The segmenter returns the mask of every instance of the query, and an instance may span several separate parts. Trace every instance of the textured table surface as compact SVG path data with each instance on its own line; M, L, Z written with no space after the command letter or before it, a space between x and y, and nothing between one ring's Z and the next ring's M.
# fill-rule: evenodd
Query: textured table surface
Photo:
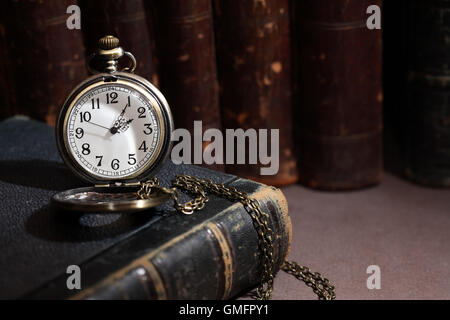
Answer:
M293 227L293 238L289 258L322 273L336 285L337 299L450 299L450 190L423 188L386 173L382 183L378 186L360 191L335 193L315 191L297 185L283 188L284 193L288 200ZM312 290L281 271L275 279L274 299L315 299ZM368 290L366 282L369 275L366 271L369 265L379 265L381 272L381 289Z

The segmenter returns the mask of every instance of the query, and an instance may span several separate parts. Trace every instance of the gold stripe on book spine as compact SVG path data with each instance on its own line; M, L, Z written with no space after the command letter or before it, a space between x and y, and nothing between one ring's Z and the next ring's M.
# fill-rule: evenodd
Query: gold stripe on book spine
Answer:
M140 281L144 287L152 286L156 294L156 299L161 300L167 300L167 295L163 281L158 271L151 261L149 261L147 256L144 256L131 264L115 273L111 276L106 278L98 284L88 288L77 294L69 298L71 300L89 299L90 296L103 288L113 285L119 285L119 281L124 278L125 275L131 272L137 274ZM122 299L128 300L127 295L125 290ZM141 269L146 273L142 275Z
M164 283L158 271L154 265L148 260L143 260L142 263L142 267L143 267L150 278L150 283L152 284L158 300L166 300L167 298L166 289L165 291Z
M220 247L222 254L222 260L224 268L223 277L224 275L224 288L223 292L222 299L228 298L230 294L232 286L233 272L233 259L231 249L227 241L225 236L220 229L215 223L208 223L206 226L212 233L216 239Z

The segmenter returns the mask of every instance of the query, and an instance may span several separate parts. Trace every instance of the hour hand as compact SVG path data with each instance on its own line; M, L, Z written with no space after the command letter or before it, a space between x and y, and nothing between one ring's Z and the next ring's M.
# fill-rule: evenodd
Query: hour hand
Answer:
M114 125L110 130L111 133L114 134L124 132L129 128L129 125L133 120L134 119L126 120L123 118L118 120L114 123Z
M129 120L123 122L118 129L120 133L121 132L125 132L129 127L129 125L133 120L133 119L129 119Z
M125 122L127 124L131 122L132 121L123 121L125 120L124 115L126 111L126 109L129 105L129 103L127 103L124 107L119 115L114 122L113 126L109 129L112 134L115 134L119 132L121 127Z

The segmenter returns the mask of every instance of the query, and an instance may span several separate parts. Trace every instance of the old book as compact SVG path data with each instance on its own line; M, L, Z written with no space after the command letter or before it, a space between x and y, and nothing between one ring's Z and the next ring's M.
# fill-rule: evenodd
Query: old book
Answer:
M159 81L156 69L153 44L154 38L152 21L143 0L113 0L115 1L101 0L92 1L86 0L79 0L83 19L83 30L86 40L88 53L94 52L97 47L97 43L100 38L109 34L116 36L120 41L120 45L126 50L132 52L137 61L136 73L150 81L158 87Z
M229 298L258 284L262 270L257 233L249 215L240 203L234 203L222 198L212 196L204 209L191 215L180 214L168 203L153 210L133 214L79 215L54 210L49 206L51 197L55 192L85 185L62 163L57 151L53 129L39 122L18 118L13 118L0 123L0 191L2 195L0 237L0 298L117 299L216 299ZM275 231L274 248L275 270L279 269L287 254L291 237L291 227L285 198L278 189L223 173L189 165L174 166L169 160L157 175L163 185L168 186L176 174L188 174L238 188L257 199L265 212L270 214L270 226ZM71 264L81 267L81 290L69 290L66 283L69 276L66 271Z
M85 65L85 52L81 30L67 28L66 22L70 15L66 13L68 7L75 2L70 0L37 1L26 0L22 1L7 1L2 4L1 20L3 37L5 43L0 46L6 46L9 63L3 67L10 71L1 75L3 79L0 83L6 84L7 88L2 88L5 95L9 95L7 103L14 103L5 107L9 115L18 114L25 114L53 125L55 121L62 103L73 86L79 82L87 76Z
M247 165L237 164L227 164L225 171L273 185L284 185L294 183L298 180L298 174L294 148L292 123L291 52L289 4L289 0L247 1L234 2L218 0L214 2L215 14L215 25L222 122L224 129L279 129L279 169L276 175L261 175L260 169L263 165L258 160L258 164L249 164L249 156L247 152ZM269 143L269 153L272 148Z
M384 169L391 172L402 175L404 170L403 157L405 153L405 143L402 136L402 125L405 120L405 115L401 112L406 100L406 87L407 83L406 79L408 64L406 59L407 55L406 18L407 15L406 4L409 0L399 0L397 1L385 1L383 4L383 93L384 97L383 106L383 141Z
M174 111L174 120L176 128L184 128L189 130L192 136L194 135L194 121L202 121L202 128L203 132L209 129L222 129L219 105L219 91L216 66L216 53L214 41L214 33L212 9L210 0L191 0L187 1L173 0L166 1L153 1L151 6L156 26L156 46L158 54L158 60L160 64L161 86L169 103ZM210 165L204 164L205 166L219 170L224 170L223 162ZM201 160L192 156L191 163L200 164ZM208 142L203 143L203 149L207 146Z
M350 1L338 0L329 2L325 7L321 1L311 0L304 1L293 1L293 23L295 86L295 125L297 132L300 178L301 183L313 188L336 190L361 188L378 183L381 177L382 167L382 103L383 99L382 86L382 37L381 30L370 30L365 26L369 16L366 12L370 5L381 5L381 1Z
M0 119L2 119L15 114L17 107L17 99L15 89L14 76L12 63L9 55L8 48L5 35L5 24L6 14L3 9L0 13Z
M426 185L440 187L450 187L450 65L450 33L449 24L450 18L449 1L440 0L432 1L408 1L404 9L406 13L406 22L403 26L402 32L407 44L407 50L405 55L407 63L407 70L402 82L406 85L406 96L397 111L397 122L392 124L401 130L400 141L403 145L401 157L403 164L402 170L404 175L411 180Z

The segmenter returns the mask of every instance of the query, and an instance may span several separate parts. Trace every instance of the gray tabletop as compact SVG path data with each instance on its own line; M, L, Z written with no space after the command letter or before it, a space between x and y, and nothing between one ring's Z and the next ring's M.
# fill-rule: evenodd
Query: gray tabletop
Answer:
M337 299L450 299L450 189L432 189L415 185L389 174L385 174L383 181L379 186L359 191L334 193L310 190L298 185L290 186L282 189L289 203L289 211L293 226L293 238L289 258L322 273L336 285ZM281 271L275 279L274 299L315 299L312 290ZM379 266L381 289L368 289L367 280L372 274L367 274L367 268L373 265Z

